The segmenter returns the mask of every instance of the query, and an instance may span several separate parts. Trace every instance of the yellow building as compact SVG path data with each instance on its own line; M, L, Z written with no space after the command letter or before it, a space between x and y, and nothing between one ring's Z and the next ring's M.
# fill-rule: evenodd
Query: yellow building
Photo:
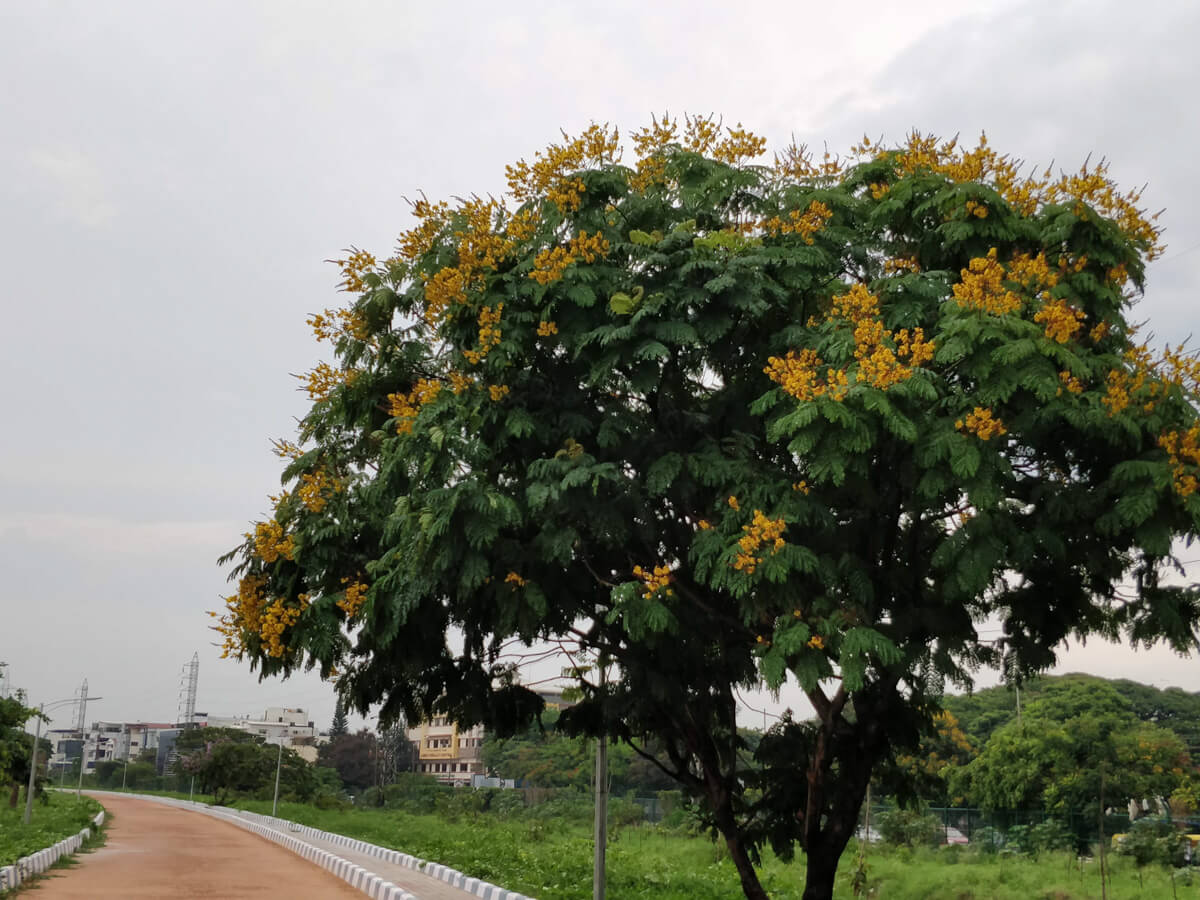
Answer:
M487 735L482 725L463 730L445 716L439 716L407 731L408 738L417 746L416 771L430 775L441 782L457 786L471 785L473 776L487 775L482 759L482 747ZM561 694L539 692L545 701L547 709L560 709L565 705Z

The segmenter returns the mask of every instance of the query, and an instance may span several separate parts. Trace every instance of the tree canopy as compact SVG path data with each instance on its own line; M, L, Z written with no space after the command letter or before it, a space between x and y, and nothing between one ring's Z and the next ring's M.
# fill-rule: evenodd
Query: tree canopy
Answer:
M1197 361L1178 346L1155 352L1139 338L1129 312L1162 245L1155 222L1095 164L1063 175L1032 170L990 148L914 134L896 147L863 141L842 158L790 146L764 162L764 140L706 118L663 119L632 134L633 161L626 165L617 131L596 125L508 168L507 197L415 202L416 224L386 259L355 248L339 261L349 304L309 318L335 355L303 378L313 402L295 441L277 441L286 488L231 555L239 585L218 622L228 652L273 675L315 665L351 703L415 721L436 712L509 734L538 714L542 700L521 685L511 647L553 640L613 664L606 685L578 668L583 700L562 715L565 729L659 747L655 761L705 804L711 825L724 836L748 897L766 897L751 864L764 842L786 857L798 843L808 854L806 898L827 897L874 765L918 744L947 682L967 684L975 667L1005 660L1019 672L1044 668L1065 636L1097 633L1189 651L1196 643L1196 592L1169 582L1174 540L1197 533ZM739 687L796 679L817 710L814 722L783 721L756 748L757 780L744 778L736 716ZM1001 622L1001 638L981 638L982 621Z

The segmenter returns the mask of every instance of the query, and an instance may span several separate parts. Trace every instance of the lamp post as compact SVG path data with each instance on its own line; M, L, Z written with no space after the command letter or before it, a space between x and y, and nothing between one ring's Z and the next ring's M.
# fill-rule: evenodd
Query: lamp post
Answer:
M33 738L30 766L30 775L27 790L26 803L23 818L23 824L28 825L31 820L33 792L34 794L37 763L37 750L40 737L40 725L45 711L63 705L76 703L78 698L74 697L40 704L35 722L35 730ZM87 699L98 700L103 698L96 697ZM81 750L81 773L83 763Z
M272 812L272 818L276 817L279 794L283 741L283 737L281 734L279 742L279 746L277 760L277 770L276 774Z
M81 798L82 783L85 767L87 747L89 743L85 736L81 743L80 770L77 788L77 799Z

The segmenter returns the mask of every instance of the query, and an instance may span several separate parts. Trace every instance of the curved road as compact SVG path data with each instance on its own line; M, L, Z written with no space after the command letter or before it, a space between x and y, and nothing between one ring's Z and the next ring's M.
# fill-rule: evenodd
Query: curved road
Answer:
M79 900L97 898L146 898L184 900L191 898L221 898L225 900L270 897L363 899L364 895L329 873L280 846L231 824L191 811L125 797L105 796L102 803L112 816L103 848L75 856L78 866L52 870L38 880L31 896L41 900Z

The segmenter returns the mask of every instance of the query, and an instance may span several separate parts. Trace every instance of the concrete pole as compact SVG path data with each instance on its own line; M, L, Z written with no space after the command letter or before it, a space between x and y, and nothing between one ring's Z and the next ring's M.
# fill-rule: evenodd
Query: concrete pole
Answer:
M31 820L32 802L35 785L35 777L37 765L37 754L40 732L41 715L44 711L44 703L39 708L39 713L35 721L35 727L30 764L30 775L27 790L26 803L23 818L23 824L28 825Z
M608 783L607 739L603 732L597 739L595 769L595 804L593 900L605 900L606 888L606 862ZM600 670L599 677L601 692L601 702L605 703L605 662L602 656L599 661Z
M280 740L277 761L277 769L275 783L274 795L272 811L272 817L276 817L279 794L281 767L282 753L283 745L281 736Z
M77 799L81 799L81 790L86 758L87 741L85 739L81 744L80 768L79 779L77 789Z
M596 757L595 837L594 842L594 877L593 900L605 900L606 880L607 803L608 799L607 754L607 739L603 735L597 738Z

